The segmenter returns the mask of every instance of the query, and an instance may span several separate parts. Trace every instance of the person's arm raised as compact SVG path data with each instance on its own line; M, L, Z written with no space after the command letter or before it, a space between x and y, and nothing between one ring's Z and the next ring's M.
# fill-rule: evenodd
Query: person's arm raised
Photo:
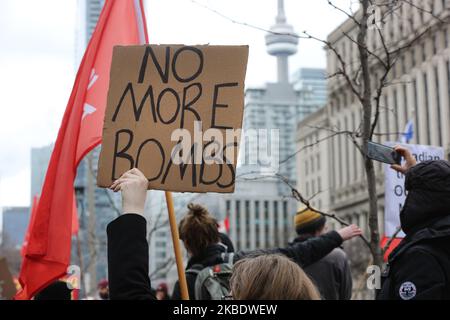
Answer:
M303 242L298 242L286 248L281 248L280 252L291 258L304 267L309 265L321 259L345 241L361 235L362 233L361 229L355 225L351 225L336 231L330 231L320 236L311 238Z
M290 258L303 267L307 266L321 259L337 247L338 247L345 241L362 234L361 229L355 225L351 225L336 231L330 231L320 236L311 238L303 242L297 242L284 248L264 249L259 249L251 251L239 251L234 256L234 262L247 256L253 256L265 254L282 254Z
M143 214L145 206L148 185L148 181L144 174L137 168L133 168L125 173L111 185L110 189L111 189L115 192L121 191L122 199L122 203L123 213L128 213Z
M146 237L146 220L142 215L144 211L148 182L144 175L137 169L133 169L128 171L115 181L110 188L116 192L121 191L122 195L122 210L124 214L113 221L107 226L108 244L108 270L110 294L110 300L133 300L156 299L151 289L151 284L148 274L149 256L148 245Z

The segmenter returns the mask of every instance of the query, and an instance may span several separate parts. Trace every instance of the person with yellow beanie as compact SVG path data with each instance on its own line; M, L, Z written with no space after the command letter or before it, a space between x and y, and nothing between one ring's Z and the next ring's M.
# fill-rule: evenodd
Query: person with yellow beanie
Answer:
M316 285L323 299L328 300L347 300L351 298L352 286L352 281L351 272L348 259L346 253L340 248L336 248L326 256L320 260L304 268L304 270ZM326 232L326 217L311 208L305 207L298 210L294 218L294 223L297 236L293 243L305 241L313 237L318 237Z
M309 208L305 207L305 208L299 210L296 214L294 218L294 224L298 235L313 234L318 230L321 230L325 226L326 220L325 216Z

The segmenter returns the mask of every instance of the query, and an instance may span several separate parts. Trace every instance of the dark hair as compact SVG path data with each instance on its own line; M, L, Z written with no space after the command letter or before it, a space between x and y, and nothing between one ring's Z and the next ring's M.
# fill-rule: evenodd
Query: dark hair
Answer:
M208 246L219 242L219 233L216 220L210 215L207 209L200 205L191 203L187 206L189 210L185 217L183 217L179 224L179 236L181 240L183 240L186 249L194 256L200 255Z

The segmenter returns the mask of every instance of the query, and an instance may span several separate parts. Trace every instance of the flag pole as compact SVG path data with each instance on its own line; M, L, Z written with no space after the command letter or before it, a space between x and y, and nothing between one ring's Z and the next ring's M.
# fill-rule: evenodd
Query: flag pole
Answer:
M168 191L165 191L165 195L167 206L173 244L178 274L181 296L182 300L189 300L189 296L183 263L183 259L182 255L179 241L179 237L176 218L174 211L174 207L173 202L172 193Z

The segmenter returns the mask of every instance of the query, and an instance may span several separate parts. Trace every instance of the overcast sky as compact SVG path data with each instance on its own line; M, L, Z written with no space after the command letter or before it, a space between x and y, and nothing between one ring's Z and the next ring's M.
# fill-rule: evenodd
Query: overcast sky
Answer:
M30 148L44 146L55 141L65 107L71 91L75 73L77 0L0 0L0 206L29 205L30 193ZM250 52L246 87L259 86L269 81L274 81L276 76L276 60L265 52L264 32L233 23L189 0L146 0L146 9L150 43L217 44L249 44ZM326 0L285 0L287 19L299 34L305 30L323 39L344 20L345 16L329 7ZM232 19L268 29L274 22L276 11L276 0L198 0L198 2L216 10ZM300 67L325 67L326 62L321 43L300 39L298 54L290 58L290 73ZM335 3L347 9L351 0L336 0Z

